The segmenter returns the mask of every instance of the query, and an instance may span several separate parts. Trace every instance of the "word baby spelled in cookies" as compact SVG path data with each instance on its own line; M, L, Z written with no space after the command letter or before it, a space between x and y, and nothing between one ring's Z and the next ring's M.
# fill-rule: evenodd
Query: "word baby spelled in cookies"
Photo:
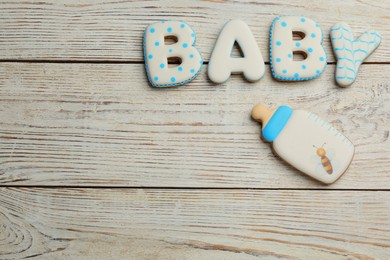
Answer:
M275 18L272 23L270 33L270 59L272 75L276 79L282 81L297 81L314 79L320 76L325 69L327 62L327 56L322 45L324 36L319 24L309 18L300 16L281 16ZM145 29L144 38L144 57L147 76L152 86L157 87L166 87L182 85L194 79L200 73L203 63L202 57L196 46L196 37L195 33L188 24L178 21L161 21L150 25ZM208 68L208 77L215 83L222 83L228 80L232 73L242 73L247 80L253 82L261 79L265 71L264 61L255 39L249 27L243 21L233 20L226 23L219 36L212 52ZM360 64L380 45L381 37L376 31L369 31L362 34L358 39L354 40L350 27L346 23L335 24L331 31L331 40L337 60L336 81L340 86L345 87L351 85L356 78ZM244 57L231 57L231 52L236 42L240 46ZM294 60L294 53L302 53L305 60ZM294 39L293 34L301 35L303 39ZM176 61L175 67L170 61Z

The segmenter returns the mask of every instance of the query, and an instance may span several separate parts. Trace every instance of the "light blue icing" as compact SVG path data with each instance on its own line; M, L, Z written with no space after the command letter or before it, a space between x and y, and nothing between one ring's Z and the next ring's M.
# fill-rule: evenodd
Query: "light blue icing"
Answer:
M337 65L337 70L342 70L345 74L342 76L336 76L337 79L347 79L353 82L356 78L359 66L363 61L370 54L367 50L371 45L375 49L379 44L382 37L376 32L365 32L355 41L352 36L353 34L349 28L345 28L342 23L337 27L331 28L330 32L340 32L340 36L336 37L331 37L332 43L339 40L342 40L350 44L344 44L342 48L334 48L334 52L339 62L340 61L346 61L343 66ZM362 43L366 44L365 49L359 48L355 49L354 46L355 43ZM365 36L374 36L372 41L363 40L362 37ZM354 57L358 53L363 53L365 57L361 59ZM341 56L344 50L350 54L350 58L345 56ZM351 48L347 47L350 45Z
M283 129L286 124L291 116L293 112L293 111L290 107L286 106L280 106L275 112L264 128L262 132L263 136L267 141L272 142L275 140Z
M271 25L270 32L270 59L271 71L274 78L285 81L294 81L309 80L317 78L324 72L326 68L326 63L323 69L318 74L318 70L316 71L316 75L314 76L302 78L297 77L297 72L294 76L296 77L287 77L279 75L275 72L272 65L273 61L273 56L272 58L273 52L273 48L272 44L273 40L273 33L275 25L275 22L279 21L283 16L277 16L273 21ZM316 21L316 27L320 28L321 34L321 40L320 42L321 46L323 44L324 34L322 29ZM283 21L281 24L283 27L287 27L287 23ZM321 61L328 60L323 57L320 57L320 61ZM288 54L288 58L292 58L292 54ZM313 32L314 36L311 37L313 38L317 37L316 36ZM286 71L287 74L287 70L283 70L282 72ZM327 59L327 55L325 51L325 53Z
M147 62L147 56L149 59L149 55L146 50L146 46L145 46L147 34L148 32L152 33L152 34L156 32L155 28L151 27L148 31L149 25L148 27L144 32L144 40L143 44L144 52L144 57L146 73L149 81L154 87L167 87L183 85L184 84L191 81L197 77L201 71L203 66L203 61L202 56L198 49L196 47L195 49L198 53L200 58L201 58L199 62L200 66L197 72L194 68L189 71L194 74L192 77L187 80L179 82L176 82L176 78L172 77L171 79L171 83L167 84L159 84L155 82L159 80L159 76L154 76L152 81ZM192 46L195 46L196 42L196 36L191 27L187 24L183 22L182 23L179 28L184 28L187 26L192 32L190 37L194 38ZM160 64L160 68L164 68L165 66L164 64ZM157 42L156 41L155 46L159 46L160 44L161 43ZM171 49L168 50L171 54L174 51ZM161 23L165 23L167 21L161 21Z

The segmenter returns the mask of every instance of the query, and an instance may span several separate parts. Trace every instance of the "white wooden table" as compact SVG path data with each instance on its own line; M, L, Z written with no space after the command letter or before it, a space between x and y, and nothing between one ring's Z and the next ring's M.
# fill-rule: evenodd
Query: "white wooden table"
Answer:
M390 52L389 1L257 1L109 1L81 0L13 1L0 1L0 259L14 259L33 257L51 259L81 258L94 259L249 259L257 258L318 259L390 259L390 150L389 139L390 117ZM143 64L142 49L143 30L151 21L184 20L193 27L198 37L197 45L207 63L218 34L225 22L231 19L242 19L251 27L267 65L265 77L256 83L248 83L240 76L233 76L226 84L216 85L207 80L206 67L198 78L185 86L167 89L154 89L148 85ZM320 115L351 139L356 146L356 155L347 173L333 185L325 186L304 176L274 156L269 144L262 142L259 137L260 126L249 118L252 105L259 102L275 106L284 104L308 110ZM281 83L272 79L269 66L268 33L272 19L279 15L301 14L319 22L325 33L324 45L329 57L329 64L324 74L318 79L306 82ZM330 27L341 20L349 23L356 35L373 28L383 35L383 42L373 55L362 65L356 82L349 88L341 89L334 82L335 62L328 36Z

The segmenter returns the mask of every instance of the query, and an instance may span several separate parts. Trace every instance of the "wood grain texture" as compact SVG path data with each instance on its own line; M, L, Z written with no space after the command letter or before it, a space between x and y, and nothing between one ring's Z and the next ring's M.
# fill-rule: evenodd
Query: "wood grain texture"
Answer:
M188 259L390 259L390 147L389 143L390 113L390 63L390 32L389 1L352 0L348 1L208 1L146 0L138 1L68 0L32 1L0 0L0 259ZM384 41L361 68L357 80L350 88L340 89L334 82L335 65L331 64L319 79L306 82L280 83L272 79L268 64L265 77L257 83L250 83L235 75L226 84L216 85L207 80L206 67L196 80L180 88L156 89L148 85L142 62L142 35L147 25L158 20L181 20L190 24L198 35L197 46L207 62L222 26L230 19L241 19L250 25L265 61L269 61L269 26L276 15L305 15L319 22L325 34L324 44L330 63L336 62L329 39L329 29L337 22L349 22L356 37L371 28L382 34ZM249 118L252 105L260 101L274 107L284 104L316 113L350 138L356 146L355 158L347 173L333 185L325 186L301 174L273 155L270 145L259 139L260 126Z
M269 60L268 48L269 44L269 30L272 20L278 15L302 15L312 18L320 24L325 34L325 40L324 44L331 62L335 61L329 39L329 30L336 22L346 22L350 24L356 37L366 30L373 29L377 30L385 39L381 45L367 61L374 62L390 62L390 41L385 40L390 38L389 15L390 1L341 1L337 0L325 1L307 1L303 0L286 2L281 0L277 1L180 1L180 5L177 1L105 1L89 0L75 1L61 0L39 1L21 1L6 0L0 2L0 59L49 60L74 60L85 61L89 60L114 61L142 61L142 40L143 32L147 25L153 22L163 20L183 20L193 27L198 37L197 45L206 60L208 60L219 32L225 23L231 19L242 19L250 26L256 39L265 60Z
M0 188L0 218L1 224L0 259L18 259L23 257L36 256L45 259L83 258L90 259L124 259L254 259L260 257L274 259L390 259L390 211L389 192L363 191L359 192L343 191L266 191L244 190L202 190L84 189L58 189Z
M329 66L324 74L318 79L306 82L280 83L272 79L268 65L265 77L259 82L252 84L243 80L241 76L234 76L226 84L216 85L209 82L204 72L193 82L179 88L157 89L148 86L143 65L139 64L17 63L0 63L0 180L3 185L105 186L204 187L287 188L390 189L389 135L390 117L390 86L384 75L390 75L390 65L363 65L358 78L350 88L342 89L334 85L334 65ZM355 158L347 173L334 185L324 186L298 172L273 155L270 145L259 139L260 125L250 119L250 111L253 104L263 102L271 106L286 105L315 112L347 136L356 146Z

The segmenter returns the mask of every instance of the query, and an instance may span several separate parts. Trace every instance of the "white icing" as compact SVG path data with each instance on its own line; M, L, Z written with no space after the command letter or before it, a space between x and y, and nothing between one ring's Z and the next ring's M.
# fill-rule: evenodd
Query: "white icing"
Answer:
M290 164L299 170L312 177L325 183L332 183L338 179L346 170L351 163L354 153L354 146L348 139L330 125L314 114L300 110L294 110L291 116L283 129L276 138L273 143L273 147L276 153ZM326 150L326 155L332 166L333 171L330 175L325 169L316 150L321 147Z
M144 35L144 56L146 68L149 80L153 86L162 87L174 86L181 85L192 80L197 76L201 69L203 62L201 55L197 49L194 46L196 39L194 31L185 23L178 21L163 21L161 22L153 23L146 28ZM179 57L182 62L180 65L173 67L168 67L168 58L172 57ZM177 37L178 42L165 45L165 36L172 36Z
M365 59L379 46L382 37L376 31L369 31L365 32L356 40L354 40L352 31L348 24L344 23L338 23L331 28L330 33L332 45L337 58L336 81L340 86L345 87L351 85L355 80L360 66Z
M271 67L274 77L280 80L309 80L318 77L325 69L327 62L325 50L322 45L323 35L321 30L318 24L309 18L298 16L282 16L274 19L271 29L270 49L271 63ZM306 53L307 57L305 60L297 61L293 60L293 51L301 51ZM298 40L293 40L293 32L301 32L306 36L302 39Z
M208 75L211 81L218 83L222 83L229 79L231 73L242 73L247 80L254 81L261 79L264 74L265 68L264 61L257 44L249 27L243 21L237 20L233 20L226 23L219 36L211 56L208 68ZM231 52L236 41L241 48L244 57L236 58L231 57Z

